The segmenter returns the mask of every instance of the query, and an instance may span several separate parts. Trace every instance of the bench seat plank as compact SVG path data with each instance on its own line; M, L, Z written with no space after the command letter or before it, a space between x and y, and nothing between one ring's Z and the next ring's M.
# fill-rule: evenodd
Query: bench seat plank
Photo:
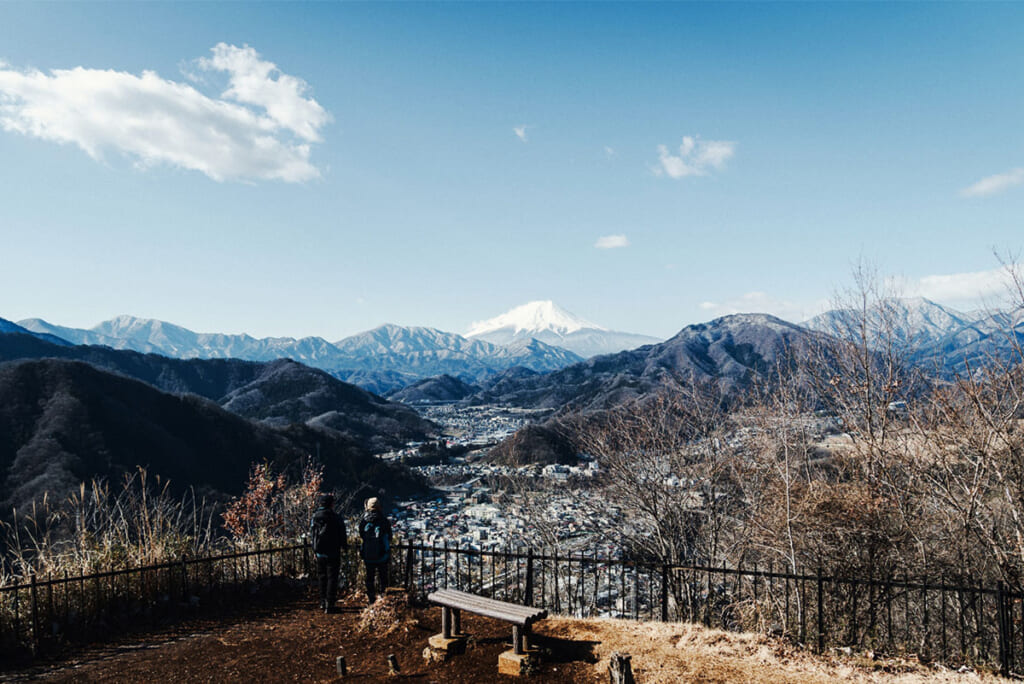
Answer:
M501 610L511 615L517 615L525 617L531 617L547 611L536 608L509 603L472 595L465 594L456 596L446 595L437 596L431 595L431 601L454 608L464 608L471 611L474 607L488 608L494 610Z
M547 610L534 608L482 597L451 589L433 592L427 597L431 602L454 609L467 611L512 623L522 627L528 627L534 622L547 617Z

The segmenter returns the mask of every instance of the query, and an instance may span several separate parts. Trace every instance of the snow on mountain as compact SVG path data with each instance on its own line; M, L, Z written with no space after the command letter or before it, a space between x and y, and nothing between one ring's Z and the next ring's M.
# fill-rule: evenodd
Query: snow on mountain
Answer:
M472 324L466 337L483 340L501 345L508 345L520 340L535 339L544 343L566 349L584 358L600 354L607 354L659 342L657 338L629 333L613 331L575 315L551 301L533 301L515 308L494 318Z
M34 332L55 335L77 344L100 345L146 353L155 353L176 358L237 358L256 361L269 361L281 358L291 358L316 367L316 361L330 358L333 348L326 340L317 337L299 338L254 338L246 334L196 333L186 328L163 321L123 315L100 323L90 329L78 329L54 325L37 318L24 320L19 324Z
M550 331L563 336L584 329L607 330L571 313L551 301L546 301L535 301L516 307L509 311L489 320L473 323L466 337L474 337L506 329L512 329L514 334L523 333L536 333Z
M884 307L870 311L872 329L883 331L891 326L894 339L908 346L918 347L933 344L942 339L974 325L975 321L968 315L921 297L888 300ZM854 337L859 318L855 310L831 310L802 323L804 327L844 338Z
M340 368L385 369L425 377L447 374L469 381L477 381L518 364L541 372L563 367L581 360L576 354L541 342L530 344L497 345L485 340L473 339L431 328L419 327L405 327L389 324L337 341L335 345L343 357Z
M95 345L108 346L117 349L129 349L149 354L158 350L151 345L147 348L138 348L127 341L103 335L91 330L81 329L55 325L38 318L32 318L18 321L18 325L36 334L46 334L56 336L74 344Z
M77 344L105 346L184 359L235 358L261 362L287 358L327 371L339 378L379 392L392 390L424 377L448 374L473 382L515 366L523 366L536 371L548 371L578 362L580 357L564 349L528 339L509 346L503 346L434 329L385 325L350 337L333 344L319 337L297 339L284 337L258 339L245 334L196 333L183 327L162 321L128 316L119 316L86 330L57 326L39 319L24 320L19 324L35 334L55 335Z

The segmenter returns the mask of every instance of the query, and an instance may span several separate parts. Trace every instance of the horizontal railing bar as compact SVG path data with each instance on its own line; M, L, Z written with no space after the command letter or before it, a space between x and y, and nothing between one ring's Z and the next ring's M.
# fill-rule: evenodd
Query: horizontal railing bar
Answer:
M136 566L114 570L103 571L82 575L72 575L41 580L37 579L34 584L30 581L0 587L0 594L31 589L34 586L38 588L91 580L122 576L141 572L173 568L217 561L244 558L272 553L281 553L304 549L308 545L294 545L285 547L270 547L262 549L211 556L185 558L146 566Z
M674 564L663 564L652 561L640 561L628 559L605 558L571 553L555 556L542 553L526 553L519 549L515 551L485 551L452 546L447 547L422 544L400 542L395 545L395 549L431 552L440 555L444 553L486 557L517 559L524 560L531 557L535 561L622 566L660 572L663 567L670 572L692 571L726 575L734 575L813 582L817 582L820 577L815 574L792 573L717 566ZM836 584L898 588L913 590L960 592L990 595L995 595L1000 592L995 588L943 583L933 584L922 581L871 579L861 579L822 575L821 581ZM1014 592L1004 589L1002 595L1009 599L1024 599L1024 593Z

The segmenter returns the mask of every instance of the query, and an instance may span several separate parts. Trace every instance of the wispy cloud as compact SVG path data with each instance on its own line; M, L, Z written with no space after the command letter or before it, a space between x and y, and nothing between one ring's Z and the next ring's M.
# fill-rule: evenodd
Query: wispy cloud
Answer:
M659 163L653 170L656 175L666 175L675 179L693 176L704 176L713 171L722 170L729 159L734 155L737 143L729 141L705 141L697 137L685 136L678 150L678 154L672 154L666 145L658 145Z
M997 194L1017 185L1024 183L1024 168L1016 168L1004 173L988 176L965 188L960 191L961 196L968 197L983 197Z
M320 176L318 169L310 163L311 144L321 141L320 130L332 117L308 92L309 86L301 79L284 73L249 46L238 47L221 43L211 49L212 56L194 61L197 68L212 75L227 74L227 88L217 96L208 96L187 83L164 79L150 70L138 75L120 71L80 67L47 71L15 69L0 62L0 129L62 144L73 143L95 159L102 159L106 151L120 152L144 168L162 164L198 171L215 180L278 180L300 183Z
M610 158L615 157L616 153L615 149L609 146L603 147L606 157Z
M611 249L628 247L630 243L627 237L624 235L618 234L620 235L611 235L599 237L594 246L595 248L602 249Z
M523 142L528 142L527 128L530 128L526 125L522 125L520 126L514 126L513 130L516 136Z

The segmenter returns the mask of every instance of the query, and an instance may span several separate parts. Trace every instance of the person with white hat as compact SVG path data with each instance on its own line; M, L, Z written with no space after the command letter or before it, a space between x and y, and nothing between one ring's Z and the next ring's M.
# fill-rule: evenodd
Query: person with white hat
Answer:
M382 511L382 506L378 498L372 497L365 501L363 516L360 521L359 531L361 539L360 556L364 562L366 574L366 589L369 603L374 603L378 595L384 592L388 584L388 568L392 536L391 523Z

